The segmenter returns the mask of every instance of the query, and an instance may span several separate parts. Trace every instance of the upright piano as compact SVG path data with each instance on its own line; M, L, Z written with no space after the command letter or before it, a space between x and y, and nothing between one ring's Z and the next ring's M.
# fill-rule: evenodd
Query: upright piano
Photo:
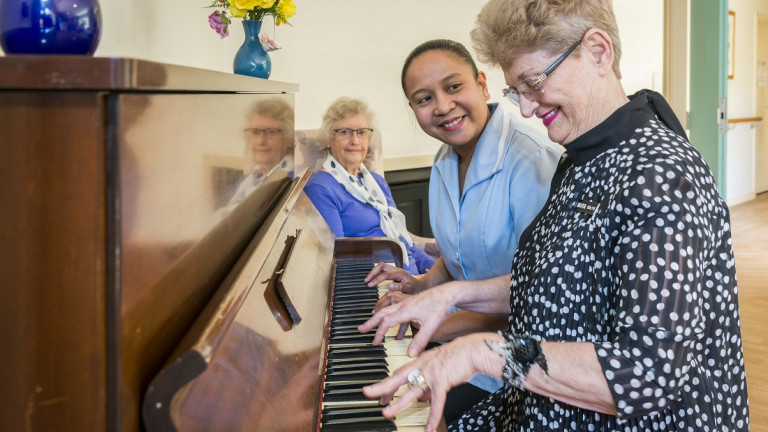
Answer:
M221 211L244 172L243 125L249 106L265 97L281 97L291 104L298 85L132 59L41 56L0 57L0 330L4 351L0 359L0 431L256 430L260 431L395 430L392 424L365 413L379 408L342 402L360 391L350 382L381 379L380 360L370 360L371 344L351 330L370 309L372 299L360 279L376 261L400 262L400 248L388 239L336 239L302 190L310 173L306 169L292 177L278 169L236 208ZM329 414L324 394L332 391L342 408ZM350 302L363 312L348 310Z

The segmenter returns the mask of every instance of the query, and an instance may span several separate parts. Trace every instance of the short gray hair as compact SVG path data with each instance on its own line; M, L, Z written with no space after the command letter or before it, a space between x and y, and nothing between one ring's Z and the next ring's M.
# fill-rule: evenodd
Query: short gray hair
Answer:
M592 28L604 30L610 38L613 46L614 58L612 69L617 78L621 78L619 65L621 56L621 46L617 24L612 5L612 0L488 0L477 17L475 29L471 31L472 43L481 61L507 68L516 57L543 49L552 55L562 53ZM573 55L580 55L578 49Z
M375 123L374 114L367 103L359 99L355 99L347 97L340 97L332 103L327 109L323 117L321 126L318 132L318 146L321 151L328 152L328 147L331 140L332 133L331 129L333 124L349 116L361 114L365 117L368 123L368 127L375 130L369 139L368 151L365 160L370 160L373 156L373 145L374 139L379 132Z

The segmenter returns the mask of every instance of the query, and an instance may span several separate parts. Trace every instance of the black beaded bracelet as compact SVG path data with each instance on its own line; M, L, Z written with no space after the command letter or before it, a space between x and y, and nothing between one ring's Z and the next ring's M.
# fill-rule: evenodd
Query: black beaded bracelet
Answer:
M539 365L543 372L548 375L548 368L545 355L541 349L540 342L527 335L516 335L512 334L509 339L505 337L501 331L499 334L504 340L504 342L485 340L487 346L494 352L506 360L503 374L505 380L517 388L524 389L523 383L526 375L534 363Z

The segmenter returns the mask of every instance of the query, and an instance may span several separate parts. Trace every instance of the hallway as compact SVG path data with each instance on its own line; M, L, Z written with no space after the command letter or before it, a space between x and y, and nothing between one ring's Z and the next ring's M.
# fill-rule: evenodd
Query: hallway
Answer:
M768 193L763 193L756 199L730 208L739 293L742 333L746 366L750 410L751 432L768 432L768 412L765 408L768 404L768 325L765 316L768 311Z

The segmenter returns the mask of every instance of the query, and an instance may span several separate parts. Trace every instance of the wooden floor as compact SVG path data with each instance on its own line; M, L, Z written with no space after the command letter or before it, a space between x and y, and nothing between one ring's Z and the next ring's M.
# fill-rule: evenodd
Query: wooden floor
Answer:
M751 432L768 432L768 366L768 301L768 193L763 193L755 200L735 206L731 208L731 217L740 305L742 336L746 366L750 410Z

